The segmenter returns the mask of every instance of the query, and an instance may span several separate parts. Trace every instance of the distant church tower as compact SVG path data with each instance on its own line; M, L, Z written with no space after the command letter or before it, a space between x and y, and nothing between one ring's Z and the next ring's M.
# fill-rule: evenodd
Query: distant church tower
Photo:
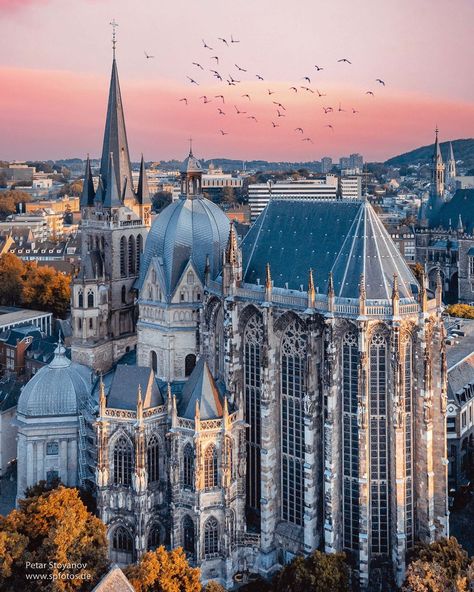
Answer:
M112 71L98 187L95 191L89 157L87 160L81 202L81 216L82 256L80 273L73 279L71 302L73 333L72 355L74 360L90 367L97 371L105 371L120 357L136 344L136 310L133 286L138 276L141 258L150 221L151 205L144 162L142 157L137 192L134 191L121 95L115 53L115 34L114 30Z
M456 171L456 162L454 157L452 144L453 143L449 142L448 158L446 163L445 174L446 185L452 187L453 187L455 183Z
M431 182L429 200L421 207L419 215L419 222L420 226L429 226L432 219L436 216L444 202L445 186L445 166L442 157L438 137L438 128L436 128L435 133L436 134L433 154L431 160Z

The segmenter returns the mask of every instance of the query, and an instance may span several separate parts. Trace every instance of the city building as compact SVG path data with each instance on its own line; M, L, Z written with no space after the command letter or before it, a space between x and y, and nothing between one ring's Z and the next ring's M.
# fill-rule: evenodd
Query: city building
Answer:
M340 196L343 199L360 199L362 196L362 177L359 175L350 175L348 176L342 176L339 178Z
M394 243L406 261L410 263L414 263L416 259L416 245L415 247L416 237L414 227L404 224L388 225L387 223L386 227Z
M330 172L332 168L333 165L332 158L328 157L323 157L321 160L321 173L325 174Z
M0 306L0 333L16 328L32 325L40 329L41 332L50 337L52 330L52 313L32 310L16 307Z
M230 188L233 191L241 191L243 184L243 180L241 176L234 176L223 172L221 167L215 167L211 161L207 173L202 174L202 190L211 200L220 202L225 194L226 188Z
M34 325L26 325L24 326L16 327L0 333L0 374L9 376L12 375L18 378L22 377L25 373L25 363L26 351L35 339L38 340L44 336L39 329Z
M71 196L64 196L57 199L48 199L26 202L25 205L25 210L26 214L31 214L45 210L51 211L57 214L66 214L80 211L80 207L79 203L80 201L79 197Z

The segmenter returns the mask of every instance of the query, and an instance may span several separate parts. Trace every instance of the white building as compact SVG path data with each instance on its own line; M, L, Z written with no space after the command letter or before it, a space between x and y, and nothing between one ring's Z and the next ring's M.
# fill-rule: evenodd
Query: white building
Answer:
M362 187L361 176L357 175L352 175L348 176L344 176L340 178L340 194L343 199L360 199L362 196Z

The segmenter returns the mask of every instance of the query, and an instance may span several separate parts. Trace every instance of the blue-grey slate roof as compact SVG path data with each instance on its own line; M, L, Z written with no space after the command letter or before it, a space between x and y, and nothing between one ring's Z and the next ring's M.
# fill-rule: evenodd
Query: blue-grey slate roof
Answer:
M432 228L441 226L446 229L452 228L454 229L458 226L459 216L461 216L462 224L465 232L474 233L474 189L458 189L450 201L443 204L437 214L433 215L430 219L429 224Z
M187 382L184 385L181 396L178 402L178 415L185 418L192 419L195 417L196 402L199 401L200 413L200 417L204 420L221 418L223 413L223 406L224 398L216 383L203 356L197 363Z

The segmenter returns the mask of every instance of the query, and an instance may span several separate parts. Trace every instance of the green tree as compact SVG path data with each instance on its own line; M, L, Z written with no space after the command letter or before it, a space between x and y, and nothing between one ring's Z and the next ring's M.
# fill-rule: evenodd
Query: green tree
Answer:
M0 589L5 592L84 592L91 589L108 567L106 528L102 522L88 511L80 499L78 490L61 486L53 490L30 496L19 502L19 508L14 510L7 517L0 517ZM26 574L45 574L45 580L26 579ZM76 567L67 567L73 563Z
M202 587L200 581L200 570L189 566L183 548L178 548L168 551L161 545L154 551L146 552L137 564L126 567L125 574L137 592L202 592Z
M83 181L79 179L69 183L65 183L59 191L58 195L61 196L67 195L70 196L81 196L83 185Z
M301 556L297 557L281 571L275 582L275 592L349 592L350 588L350 568L346 562L344 553L326 554L319 551L314 551L311 555L305 558Z
M234 190L234 188L229 186L230 187L225 187L223 188L222 197L222 201L223 203L232 204L236 202L236 198Z

